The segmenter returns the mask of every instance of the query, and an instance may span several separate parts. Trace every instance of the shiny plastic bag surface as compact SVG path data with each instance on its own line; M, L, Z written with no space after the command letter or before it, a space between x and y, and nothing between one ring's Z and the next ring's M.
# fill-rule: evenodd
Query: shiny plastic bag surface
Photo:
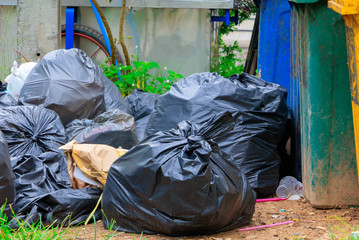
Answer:
M66 130L70 140L75 140L79 143L106 144L116 148L121 147L125 149L129 149L138 143L138 138L137 136L134 118L130 115L117 109L116 109L103 113L91 120L89 119L75 120L70 123L66 126Z
M3 107L11 106L15 106L18 105L17 101L9 94L5 92L0 92L0 108Z
M26 154L39 155L42 153L50 151L57 151L57 149L68 141L68 137L59 117L55 112L41 107L29 106L14 106L8 107L0 108L0 129L4 134L8 144L10 156L13 157L21 156Z
M173 129L167 132L159 132L147 138L126 153L112 164L108 176L103 195L102 207L107 218L116 220L115 228L119 227L120 231L153 233L157 233L175 236L180 235L189 235L210 234L216 232L229 230L249 223L254 213L255 194L241 170L234 165L212 140L214 138L233 128L234 120L228 112L214 117L201 127L186 121L179 123L177 129ZM105 227L109 227L104 220Z
M43 58L33 69L27 77L21 91L19 98L19 102L25 105L35 105L44 107L55 111L60 117L64 125L76 119L88 118L90 119L105 111L106 111L104 96L104 83L101 68L95 64L82 50L76 49L64 50L66 49L59 49L46 54Z
M144 92L142 90L136 89L124 99L128 102L131 113L134 117L136 124L136 128L139 140L143 140L145 131L149 118L149 117L152 112L154 108L156 99L161 95L157 94Z
M227 79L215 73L198 73L187 77L174 84L169 92L159 97L148 122L145 135L149 136L159 131L166 131L175 127L177 123L183 120L189 120L195 123L204 123L217 113L224 111L230 111L237 122L233 130L214 139L223 151L230 155L235 163L246 175L251 185L260 197L264 197L274 194L279 181L280 156L276 150L286 126L288 110L286 103L286 89L276 84L268 82L248 74L234 75Z
M14 173L16 192L16 198L13 207L18 219L26 220L31 224L41 219L42 223L46 225L52 224L56 219L55 226L64 223L65 227L71 219L72 226L86 220L89 215L95 207L102 191L97 188L87 188L76 190L71 187L69 175L67 171L67 160L63 153L59 152L47 152L38 156L30 155L25 155L21 157L12 158L11 161ZM100 217L98 212L95 217Z
M10 204L14 201L15 195L14 181L13 176L13 172L11 164L9 155L7 141L6 143L5 137L1 131L0 132L0 206L1 206L6 203L6 204ZM8 217L12 214L9 213L11 213L8 208L5 209L7 209L6 213Z

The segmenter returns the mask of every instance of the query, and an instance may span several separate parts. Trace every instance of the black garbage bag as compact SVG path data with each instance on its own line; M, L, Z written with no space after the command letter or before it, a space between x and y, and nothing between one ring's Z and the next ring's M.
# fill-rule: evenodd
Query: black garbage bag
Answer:
M45 152L57 150L61 146L68 142L65 129L63 126L59 117L54 111L40 107L30 106L14 106L8 107L0 108L0 129L4 134L8 144L10 156L13 157L21 156L25 154L29 154L38 155Z
M149 118L149 117L152 112L154 108L156 99L160 96L159 94L149 93L139 89L135 89L132 93L125 98L125 99L128 103L131 112L129 113L134 117L136 125L137 134L140 141L144 139L144 135L145 131Z
M15 196L15 189L14 185L13 172L11 164L9 155L7 141L6 143L5 137L1 131L0 132L0 209L5 203L7 204L5 208L5 213L8 217L11 216L11 212L9 211L8 204L12 204L14 200Z
M73 121L66 126L66 131L70 139L71 140L75 140L79 143L104 144L109 145L116 148L121 147L125 149L129 149L138 143L138 141L135 124L134 117L118 109L115 109L104 113L98 116L91 120L88 119L76 120Z
M5 83L1 82L1 79L0 81L0 92L3 92L7 90L7 83Z
M8 94L5 92L0 92L0 108L3 107L11 106L15 106L18 105L17 101L9 94Z
M120 158L116 160L110 168L103 196L102 208L107 218L116 220L115 227L122 231L139 233L143 232L152 234L157 233L175 236L180 235L189 235L210 234L216 232L229 230L249 223L253 215L256 197L247 180L241 170L233 164L212 139L233 128L234 120L228 112L217 115L202 126L198 126L187 121L180 122L177 129L173 129L168 132L159 132L145 139ZM109 228L108 224L104 220L105 227Z
M145 139L145 130L147 126L150 116L150 115L147 116L142 118L136 121L135 120L136 126L137 135L140 142L141 141Z
M252 187L257 193L259 198L274 194L279 181L279 172L280 158L276 149L282 137L286 124L287 118L286 91L283 87L244 73L240 75L234 75L227 79L215 73L198 73L183 79L173 85L171 90L157 99L155 108L150 117L146 130L146 137L159 131L167 131L175 126L179 121L189 120L195 123L204 123L215 114L222 111L230 111L236 120L235 129L214 139L223 151L230 155L235 163L246 175Z
M281 159L280 170L280 179L286 176L292 176L300 180L299 170L297 164L298 162L296 158L298 154L296 148L296 141L298 141L298 137L295 133L294 116L292 109L288 108L289 112L288 113L287 125L285 131L279 144L277 149Z
M70 219L73 225L75 225L86 220L89 215L95 207L101 194L101 190L97 188L85 188L76 190L71 187L70 182L70 178L67 169L67 161L65 155L60 152L47 152L38 156L30 155L26 155L11 159L14 174L16 191L16 198L13 207L14 211L19 219L33 223L41 219L44 225L52 224L56 219L55 225L65 223L67 226L69 219L65 220L70 214ZM95 217L100 217L100 212L98 212Z
M106 111L115 110L113 109L118 109L130 114L132 112L130 112L128 104L122 96L121 93L115 84L108 79L103 73L101 76L104 83L104 98L106 107Z
M104 97L104 84L102 80L102 73L101 68L94 63L82 50L76 49L64 50L66 49L59 49L46 54L40 62L35 66L26 79L23 87L20 92L19 103L26 105L38 105L55 111L60 117L64 125L76 119L88 118L90 119L105 111L106 109Z
M137 120L147 116L151 114L154 108L155 103L156 99L161 95L158 94L146 92L140 89L135 89L132 93L125 98L129 106L130 110L130 114L133 115L135 120Z

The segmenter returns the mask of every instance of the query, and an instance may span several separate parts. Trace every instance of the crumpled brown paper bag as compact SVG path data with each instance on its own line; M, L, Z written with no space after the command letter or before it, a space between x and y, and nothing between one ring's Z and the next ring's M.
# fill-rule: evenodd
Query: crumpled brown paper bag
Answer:
M72 141L59 148L60 149L65 150L65 154L67 159L68 170L73 188L76 189L87 187L94 187L94 185L85 182L79 179L74 176L75 167L78 167L83 173L88 178L96 180L102 184L103 186L97 186L102 188L105 185L107 177L108 172L113 162L121 156L127 152L127 150L119 148L119 150L107 145L97 144L79 144L78 145L76 141Z

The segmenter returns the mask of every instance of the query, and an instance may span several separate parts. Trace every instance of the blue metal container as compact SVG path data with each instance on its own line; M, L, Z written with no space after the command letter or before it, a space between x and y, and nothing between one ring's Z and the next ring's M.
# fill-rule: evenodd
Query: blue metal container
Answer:
M294 161L293 166L298 175L296 177L300 177L301 170L300 147L300 136L299 113L300 109L299 102L299 91L297 77L291 77L291 39L296 39L291 37L291 9L288 0L260 0L260 13L259 36L258 59L258 76L267 81L279 84L287 89L288 93L287 101L288 105L293 111L293 122L295 130L292 135L291 142L292 161Z
M290 59L290 94L288 97L288 104L293 110L294 128L295 134L294 132L295 138L293 141L291 146L294 151L296 155L297 170L298 170L300 181L301 179L302 170L301 159L301 136L300 131L301 133L300 122L300 88L299 84L300 68L299 59L300 53L299 53L297 33L299 32L298 24L297 22L298 14L293 5L291 5L291 13L290 26L291 24L290 33L290 52L291 50Z
M291 96L290 89L291 91L290 82L290 6L287 0L260 0L260 18L259 37L258 60L258 76L267 81L279 84L288 90L288 96Z

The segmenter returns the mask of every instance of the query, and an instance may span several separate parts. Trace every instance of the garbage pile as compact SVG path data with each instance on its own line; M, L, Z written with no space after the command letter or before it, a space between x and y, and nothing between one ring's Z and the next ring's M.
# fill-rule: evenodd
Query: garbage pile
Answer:
M111 218L116 221L115 226L118 230L139 233L160 233L172 236L206 234L229 230L249 223L253 215L256 198L274 194L279 181L279 168L281 160L277 150L286 128L288 112L286 101L286 90L280 86L247 74L235 75L225 78L215 73L197 73L180 80L164 96L136 90L124 99L114 84L102 74L101 69L80 49L62 50L50 52L27 73L17 99L11 91L0 93L0 200L0 204L11 204L17 217L25 221L36 222L40 220L47 225L55 221L60 224L70 215L72 224L80 223L86 220L95 207L102 193L102 207L105 217L98 208L94 216L97 220L103 217L105 227L109 228Z
M56 50L46 55L28 74L21 89L18 102L13 96L13 91L2 92L0 96L0 128L6 141L1 141L1 157L0 162L3 166L0 186L6 193L1 192L0 204L11 203L18 220L23 220L31 223L40 220L46 225L55 221L60 224L70 216L71 224L77 224L85 221L96 206L102 192L100 188L91 186L86 188L74 189L71 183L68 167L68 161L63 151L58 149L69 142L69 135L64 126L72 121L92 121L87 128L79 130L82 134L77 133L83 142L101 139L101 135L106 136L113 134L121 134L115 140L120 144L127 142L132 145L137 144L137 139L133 117L128 114L129 110L126 101L122 98L115 85L103 75L101 70L83 51L76 49L69 50ZM110 127L105 128L99 119L103 119L100 113L104 113L108 121L113 121ZM8 90L15 88L10 83L14 80L15 76L9 76L13 79L8 84ZM94 216L98 219L102 217L99 209ZM84 131L90 128L94 130L86 135ZM16 222L13 218L12 224L16 228ZM15 189L16 195L11 191L11 187ZM24 76L18 72L17 76Z
M19 66L17 62L15 61L13 62L13 66L11 69L11 73L10 75L6 77L5 82L7 85L6 89L8 94L10 94L13 98L18 99L22 88L27 77L32 70L36 65L36 63L34 62L28 62L24 63Z

